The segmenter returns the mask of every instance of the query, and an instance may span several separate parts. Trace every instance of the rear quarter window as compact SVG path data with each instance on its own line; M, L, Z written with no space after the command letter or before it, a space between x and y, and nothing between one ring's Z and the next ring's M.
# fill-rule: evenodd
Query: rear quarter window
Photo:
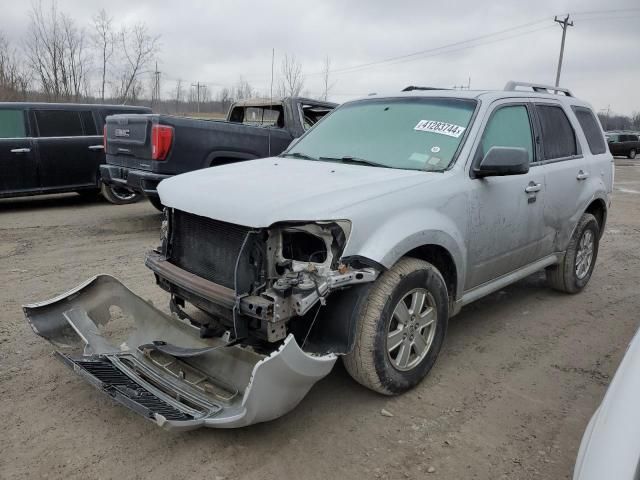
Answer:
M583 107L573 107L574 112L583 131L587 140L591 154L601 154L606 152L606 146L601 129L599 125L598 121L593 113L590 109Z
M83 136L83 131L80 112L76 111L58 110L35 110L35 117L40 137Z
M25 118L23 110L8 109L6 110L0 110L0 138L22 138L26 137Z
M575 135L573 128L563 109L559 106L551 105L536 105L536 110L541 123L544 155L545 160L550 160L571 157L577 155L577 147Z

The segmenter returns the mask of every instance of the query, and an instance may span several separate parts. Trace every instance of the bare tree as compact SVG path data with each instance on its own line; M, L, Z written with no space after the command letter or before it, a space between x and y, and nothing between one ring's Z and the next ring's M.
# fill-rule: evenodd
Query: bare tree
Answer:
M50 98L54 100L65 98L78 99L84 92L89 61L85 51L84 30L77 28L71 18L59 12L56 3L52 1L49 9L45 11L42 2L34 3L30 13L30 22L26 47L26 53L30 66L44 93Z
M107 72L107 65L113 55L116 38L113 28L113 18L108 16L107 12L102 8L98 14L93 17L93 24L94 32L92 38L95 48L99 51L101 64L101 81L100 96L103 103L105 99L105 88Z
M124 59L124 68L120 80L120 86L118 90L118 95L123 103L135 100L139 96L142 86L139 80L140 75L144 73L144 69L150 64L158 52L159 48L159 36L151 36L148 32L146 25L143 23L138 23L130 29L125 28L120 32L119 39L122 48Z
M636 111L634 111L631 116L631 123L634 129L636 130L640 130L640 112Z
M228 88L224 87L219 93L217 97L218 102L220 103L221 109L226 112L229 108L232 102L233 101L231 92Z
M21 100L26 100L26 95L29 84L29 77L20 61L15 49L13 49L8 40L0 33L0 100L6 100L10 101Z
M304 87L304 80L301 63L297 61L296 56L287 54L286 53L281 65L281 81L279 87L279 92L281 97L290 96L298 96Z
M249 82L244 79L240 77L234 89L234 95L233 95L236 100L240 100L250 98L254 95L254 91Z
M329 94L335 83L330 83L330 78L331 64L330 57L327 55L324 60L322 74L323 87L322 100L327 101Z

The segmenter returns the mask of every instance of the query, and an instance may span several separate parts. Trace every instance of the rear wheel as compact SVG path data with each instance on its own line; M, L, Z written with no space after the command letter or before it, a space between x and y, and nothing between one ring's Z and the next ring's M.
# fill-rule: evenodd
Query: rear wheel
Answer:
M152 196L148 196L150 197L147 197L150 203L158 210L162 212L164 209L164 207L161 202L159 197Z
M575 230L561 263L547 268L546 273L547 281L552 288L567 293L576 293L582 290L590 280L595 264L599 246L600 230L598 222L592 214L584 213Z
M101 189L102 195L112 204L120 205L134 203L140 200L142 196L142 194L133 191L127 188L112 185L108 185L103 183Z
M628 154L628 158L631 159L635 159L637 153L635 149L631 149Z
M357 322L354 350L343 357L344 365L352 377L361 384L377 392L388 395L399 394L412 388L424 378L433 366L443 343L448 321L448 295L445 281L437 269L427 261L411 258L404 258L380 276L371 290L365 307Z

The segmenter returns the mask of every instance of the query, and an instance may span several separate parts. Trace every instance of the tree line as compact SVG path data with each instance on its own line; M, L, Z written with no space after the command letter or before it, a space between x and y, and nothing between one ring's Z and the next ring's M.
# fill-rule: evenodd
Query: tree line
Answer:
M225 112L233 101L256 96L298 96L309 92L304 90L305 82L302 65L294 55L285 55L276 73L273 88L266 92L259 92L242 77L232 86L219 89L214 97L207 83L192 84L177 79L172 89L169 84L162 95L161 82L163 78L157 68L161 47L161 35L150 31L144 22L118 25L104 8L93 16L89 25L79 25L71 16L59 10L56 0L47 3L37 0L29 9L27 31L21 40L12 44L0 30L0 101L31 101L109 103L147 105L160 112L176 113L197 112ZM329 77L330 59L325 57L321 99L327 99L332 87Z

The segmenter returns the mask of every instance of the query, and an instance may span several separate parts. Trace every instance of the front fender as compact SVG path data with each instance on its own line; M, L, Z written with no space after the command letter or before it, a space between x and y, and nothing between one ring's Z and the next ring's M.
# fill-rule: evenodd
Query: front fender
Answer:
M354 224L350 239L345 249L344 256L359 255L375 261L388 268L392 267L398 260L412 250L425 245L436 245L448 250L455 264L457 276L457 287L456 298L458 298L463 290L466 271L465 262L467 251L462 230L464 226L458 226L448 217L436 210L422 210L414 209L393 216L382 223L377 224L372 228L368 228ZM466 214L462 214L461 218L466 218Z

